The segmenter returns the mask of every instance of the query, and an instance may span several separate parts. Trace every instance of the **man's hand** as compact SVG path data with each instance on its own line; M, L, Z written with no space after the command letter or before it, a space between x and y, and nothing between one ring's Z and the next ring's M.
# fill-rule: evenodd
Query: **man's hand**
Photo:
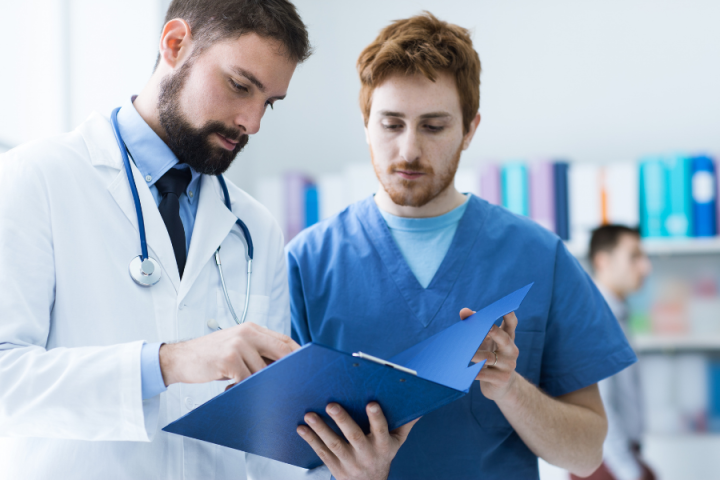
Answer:
M496 401L500 400L510 391L517 379L518 375L515 371L519 350L515 344L515 331L518 321L513 311L503 317L503 321L500 327L494 325L472 359L476 363L485 360L486 364L476 378L480 383L481 391L486 398ZM465 308L460 311L460 316L463 320L476 312Z
M236 383L256 372L273 362L300 348L291 338L253 323L249 322L230 328L221 330L189 341L162 345L159 353L161 370L166 387L174 383L204 383L216 380L232 380Z
M304 420L311 428L302 425L297 428L297 432L310 445L337 480L383 480L387 479L392 461L414 425L419 419L414 420L389 433L388 425L379 405L374 402L367 404L366 410L370 423L371 434L366 435L358 425L340 405L332 403L327 406L326 412L337 424L348 441L347 442L326 425L320 416L312 412L305 415Z

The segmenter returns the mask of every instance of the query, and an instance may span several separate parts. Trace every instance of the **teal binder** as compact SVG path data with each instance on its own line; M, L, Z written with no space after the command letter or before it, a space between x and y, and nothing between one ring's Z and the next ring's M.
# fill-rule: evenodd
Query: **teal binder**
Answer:
M665 159L668 183L667 194L667 211L664 223L664 230L669 237L691 237L693 231L691 175L692 177L692 161L690 157L679 155L675 155Z
M641 236L646 237L663 237L668 235L665 226L665 220L667 216L668 187L667 170L665 162L661 159L654 158L642 161L640 165L640 218Z
M517 162L507 164L503 166L501 174L502 190L502 205L510 211L519 215L529 216L529 199L528 176L527 167L522 163Z

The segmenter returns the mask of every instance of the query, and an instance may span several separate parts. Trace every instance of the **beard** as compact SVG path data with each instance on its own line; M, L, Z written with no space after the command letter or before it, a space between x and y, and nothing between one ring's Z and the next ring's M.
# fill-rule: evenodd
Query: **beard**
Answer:
M443 192L452 184L459 165L462 149L461 144L448 163L443 169L436 172L432 165L423 165L419 159L411 162L401 161L393 163L385 170L377 163L371 146L370 150L373 167L377 177L383 188L387 192L393 203L400 206L421 207L427 204ZM418 180L409 180L399 177L394 173L399 170L416 172L426 174Z
M209 175L218 175L224 173L229 167L238 154L248 142L248 135L242 133L241 129L229 128L220 121L209 121L199 128L193 127L179 109L182 88L190 72L193 62L189 59L176 74L168 76L161 81L158 103L159 121L167 135L167 144L180 162L188 165L199 173ZM231 141L238 142L233 150L228 150L212 144L210 138L214 134L219 134Z

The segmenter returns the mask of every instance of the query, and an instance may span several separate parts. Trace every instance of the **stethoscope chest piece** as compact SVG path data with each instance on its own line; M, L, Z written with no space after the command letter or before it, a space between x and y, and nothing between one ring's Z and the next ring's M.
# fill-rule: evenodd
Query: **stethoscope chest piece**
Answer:
M145 287L149 287L158 283L161 278L161 268L155 260L149 257L144 260L143 261L142 256L138 256L133 258L129 266L129 272L133 280L139 285Z

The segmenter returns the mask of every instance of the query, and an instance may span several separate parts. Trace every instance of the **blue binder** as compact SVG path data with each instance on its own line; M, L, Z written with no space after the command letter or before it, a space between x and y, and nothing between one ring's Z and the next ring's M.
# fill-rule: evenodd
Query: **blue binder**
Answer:
M699 156L692 159L692 208L694 220L693 225L693 232L695 237L708 237L716 235L716 202L717 197L715 189L716 185L715 171L713 159L707 156Z
M566 162L558 162L554 164L555 205L555 211L556 233L561 239L566 241L570 239L569 211L568 192L568 170L569 164Z
M382 408L391 430L443 406L467 394L484 362L469 365L474 354L494 323L504 315L518 308L533 284L529 284L490 305L463 321L459 322L388 360L363 358L314 343L310 343L248 378L165 427L165 431L255 454L305 468L315 468L323 463L296 431L306 413L312 411L321 416L329 426L339 433L338 427L325 412L327 403L336 402L343 406L365 432L369 433L369 422L365 412L366 403L377 401Z

